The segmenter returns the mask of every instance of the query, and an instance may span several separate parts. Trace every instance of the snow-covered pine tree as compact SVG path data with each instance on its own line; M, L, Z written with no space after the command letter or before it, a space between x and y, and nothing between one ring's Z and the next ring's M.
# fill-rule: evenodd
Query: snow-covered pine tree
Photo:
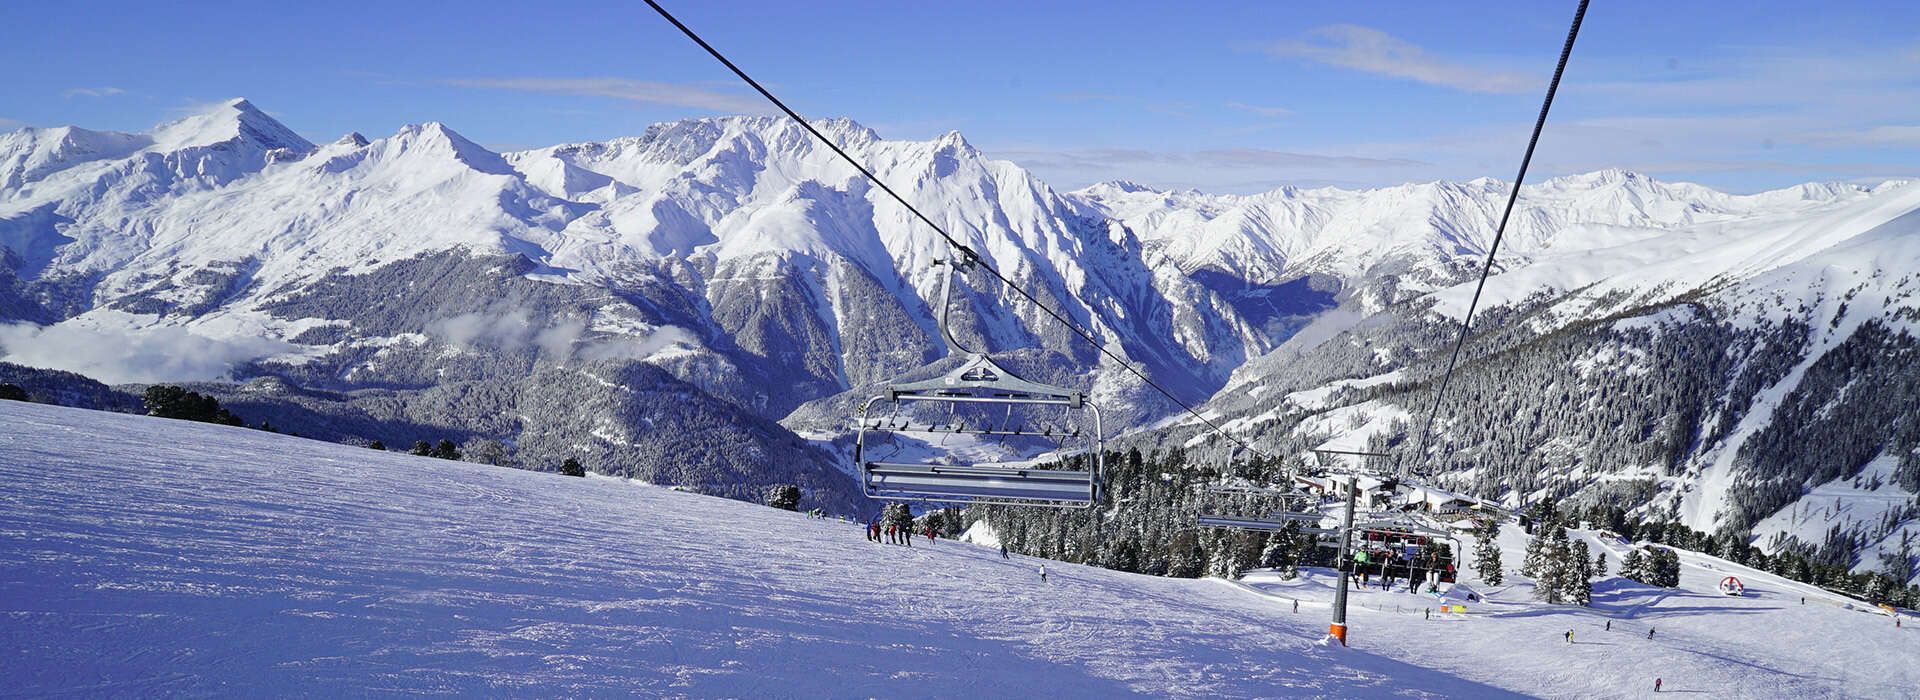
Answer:
M1677 553L1673 550L1668 548L1660 548L1655 550L1652 560L1653 564L1653 584L1664 587L1675 587L1679 585L1680 565Z
M1192 531L1184 531L1174 537L1168 546L1167 557L1168 566L1166 575L1170 577L1187 578L1198 578L1207 570L1207 553L1201 547L1197 537Z
M1141 547L1138 538L1130 534L1124 534L1119 536L1109 547L1104 558L1103 565L1114 570L1130 572L1140 572L1142 564Z
M1567 549L1566 563L1570 574L1565 581L1567 599L1576 605L1587 606L1591 604L1592 591L1593 561L1588 557L1589 549L1585 540L1573 541Z
M1542 532L1542 528L1548 527L1557 523L1560 519L1556 504L1551 497L1547 497L1535 503L1525 511L1524 516L1528 526L1527 531L1531 534Z
M1540 577L1548 542L1543 533L1529 536L1520 571L1522 575L1536 579Z
M888 504L883 508L882 517L884 523L910 533L914 520L911 510L905 503L894 502Z
M1211 563L1210 574L1226 578L1234 578L1257 565L1266 539L1264 532L1235 531L1226 537L1226 541L1216 552Z
M1608 566L1606 556L1604 551L1599 551L1595 553L1592 565L1592 573L1595 578L1604 577L1608 571Z
M1648 583L1650 578L1647 569L1648 558L1641 547L1631 550L1624 556L1620 570L1621 577L1643 583Z
M791 484L778 484L769 487L765 493L764 504L774 508L791 511L796 511L801 495L799 486Z
M1576 575L1576 570L1585 565L1585 554L1580 555L1581 562L1572 562L1567 532L1562 524L1556 522L1545 523L1545 530L1537 529L1541 534L1534 538L1536 542L1530 542L1530 554L1537 552L1538 559L1534 564L1536 574L1531 577L1535 579L1534 595L1536 599L1555 604L1566 602L1572 589L1571 581Z
M1475 572L1482 582L1491 586L1501 585L1503 578L1501 552L1497 542L1497 535L1500 524L1498 520L1489 519L1482 522L1476 530L1475 555Z

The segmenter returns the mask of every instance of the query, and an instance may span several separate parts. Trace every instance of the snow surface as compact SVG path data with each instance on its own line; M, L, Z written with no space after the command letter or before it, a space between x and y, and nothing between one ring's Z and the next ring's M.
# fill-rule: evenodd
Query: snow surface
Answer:
M1909 625L1897 629L1884 613L1866 603L1703 554L1681 550L1681 586L1671 589L1655 588L1613 575L1595 581L1593 607L1549 606L1532 601L1532 582L1516 573L1524 554L1525 536L1509 524L1500 538L1507 574L1502 586L1486 586L1470 575L1464 581L1485 597L1462 614L1441 614L1437 597L1374 588L1354 590L1349 604L1385 618L1376 632L1357 625L1352 643L1424 666L1459 669L1468 678L1527 679L1526 692L1558 697L1614 697L1650 695L1654 678L1662 678L1665 691L1749 698L1864 697L1915 697L1920 691L1920 632ZM1299 599L1303 610L1327 608L1333 594L1331 571L1307 569L1301 578L1286 582L1273 572L1251 572L1242 583L1288 605ZM1607 554L1609 574L1616 574L1627 548L1592 531L1570 530L1570 535ZM1716 589L1726 575L1737 575L1747 587L1745 596L1728 597ZM1574 631L1571 645L1562 635Z
M1316 695L1499 697L1507 692L1444 671L1419 668L1366 651L1322 646L1323 617L1284 614L1268 600L1210 582L1161 579L1046 561L1050 582L1039 583L1035 559L1000 560L995 550L947 541L908 548L865 542L858 525L610 479L581 479L391 454L233 428L7 402L0 404L0 633L0 673L23 694L652 694L767 697L959 696L1104 697L1132 694L1221 697Z
M1793 537L1803 542L1822 543L1831 531L1870 533L1853 570L1857 572L1880 571L1882 566L1881 555L1897 553L1903 536L1920 540L1920 523L1910 520L1895 528L1886 528L1890 516L1917 502L1915 493L1902 488L1894 479L1898 457L1884 454L1866 464L1855 478L1836 478L1810 489L1802 496L1755 525L1752 534L1760 546L1769 546L1777 539Z
M1920 684L1920 629L1895 630L1885 616L1844 609L1840 597L1687 552L1680 590L1655 590L1613 578L1600 583L1593 610L1530 604L1525 582L1487 591L1491 600L1465 615L1422 617L1432 598L1367 590L1354 594L1353 649L1325 645L1325 573L1290 582L1256 573L1245 582L1162 579L1047 561L1048 583L1037 580L1037 561L949 540L907 548L864 542L857 525L606 478L579 479L379 452L236 428L0 401L0 672L18 694L461 694L768 696L1272 697L1276 696L1613 697L1644 695L1657 675L1672 689L1724 697L1911 697ZM1728 570L1747 580L1748 596L1728 599L1710 588ZM1519 539L1507 532L1507 562L1519 562Z

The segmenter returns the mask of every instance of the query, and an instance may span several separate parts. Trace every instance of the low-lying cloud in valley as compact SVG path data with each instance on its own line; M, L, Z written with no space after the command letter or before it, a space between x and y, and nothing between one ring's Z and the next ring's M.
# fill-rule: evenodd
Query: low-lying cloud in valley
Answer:
M534 351L541 359L556 362L629 359L643 359L675 345L698 345L697 340L689 333L677 327L663 325L648 332L589 336L586 321L579 319L565 318L546 324L537 323L524 311L509 309L498 311L466 313L427 324L423 331L435 339L463 349L508 352Z
M159 327L123 330L91 328L69 325L0 324L0 360L22 365L75 372L110 384L229 379L234 367L294 348L289 343L263 338L211 338L180 327Z

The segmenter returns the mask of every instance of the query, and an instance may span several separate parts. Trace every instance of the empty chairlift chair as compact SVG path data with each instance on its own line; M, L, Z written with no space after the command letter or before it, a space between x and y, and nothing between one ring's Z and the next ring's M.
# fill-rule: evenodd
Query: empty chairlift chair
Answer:
M1327 517L1322 513L1300 510L1314 499L1310 495L1296 490L1258 487L1214 485L1206 489L1210 494L1246 497L1250 500L1263 498L1278 501L1278 509L1255 509L1257 515L1242 515L1222 512L1226 510L1249 510L1244 508L1221 508L1218 504L1196 516L1196 525L1202 527L1271 532L1283 531L1291 524L1297 524L1300 532L1312 534L1328 534L1335 531L1317 526Z
M865 494L870 498L1074 508L1090 507L1099 497L1103 469L1103 441L1099 411L1081 391L1031 382L1012 374L984 354L967 351L953 337L947 326L947 311L951 304L952 265L948 265L939 324L948 344L969 358L958 368L937 379L893 385L861 405L854 454ZM936 436L966 435L999 440L1037 438L1059 446L1055 454L1082 449L1084 468L1071 468L1063 461L1045 468L1032 461L992 462L963 464L875 459L874 442L902 433ZM1004 407L1009 420L996 426L992 421L913 422L914 407L931 405L977 409ZM1060 421L1037 429L1011 422L1014 412L1058 409Z

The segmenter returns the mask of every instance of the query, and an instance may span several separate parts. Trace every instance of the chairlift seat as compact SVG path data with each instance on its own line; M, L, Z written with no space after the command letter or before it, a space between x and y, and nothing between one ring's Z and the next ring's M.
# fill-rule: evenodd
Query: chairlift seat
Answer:
M866 487L872 497L884 499L933 500L958 500L988 502L1001 502L1012 500L1075 503L1089 502L1094 491L1094 474L1090 471L1045 469L996 465L946 465L888 462L869 462L864 465Z
M1287 517L1270 517L1261 518L1216 514L1202 514L1197 516L1196 523L1202 527L1210 527L1275 532L1283 530L1291 523L1307 522L1300 514L1286 514ZM1317 528L1303 528L1301 532L1314 532ZM1321 516L1315 515L1312 520L1317 522Z

